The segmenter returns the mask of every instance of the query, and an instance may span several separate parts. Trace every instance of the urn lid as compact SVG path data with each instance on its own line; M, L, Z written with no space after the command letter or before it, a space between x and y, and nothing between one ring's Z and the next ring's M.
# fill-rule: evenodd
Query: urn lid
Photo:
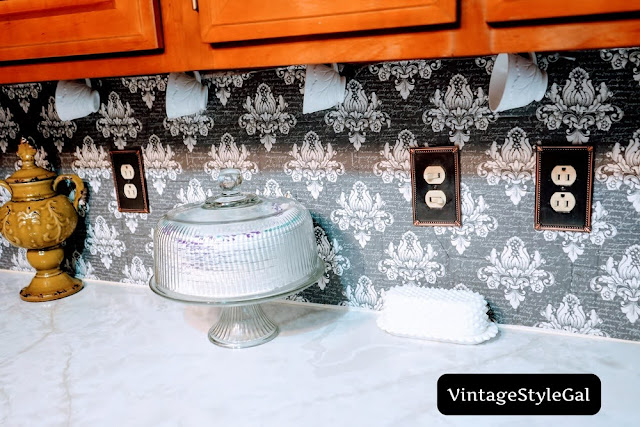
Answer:
M48 180L55 177L57 173L36 166L35 161L35 157L37 150L23 137L18 148L17 154L22 160L22 168L6 179L6 182L10 184L27 183Z

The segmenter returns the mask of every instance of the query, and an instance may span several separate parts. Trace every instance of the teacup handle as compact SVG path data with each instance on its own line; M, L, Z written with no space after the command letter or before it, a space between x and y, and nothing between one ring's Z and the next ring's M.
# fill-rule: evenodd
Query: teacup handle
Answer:
M197 71L193 71L194 76L198 83L201 83L201 76L199 72Z
M12 197L12 194L13 196L11 188L6 181L2 180L0 180L0 187L2 187L6 189Z
M73 203L74 208L78 211L79 207L79 203L85 191L85 186L81 178L76 175L72 174L64 174L59 176L54 180L53 187L54 191L56 190L59 183L64 180L69 180L73 182L75 186L75 192L76 190L75 197Z

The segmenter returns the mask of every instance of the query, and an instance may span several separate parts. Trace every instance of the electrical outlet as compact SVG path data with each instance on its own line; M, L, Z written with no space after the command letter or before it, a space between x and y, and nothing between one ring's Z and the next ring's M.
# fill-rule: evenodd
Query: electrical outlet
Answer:
M538 230L557 230L591 232L591 218L593 166L594 151L592 146L537 146L535 218L534 227Z
M118 206L119 212L144 213L149 213L148 197L144 173L142 151L140 147L123 150L111 150L110 153Z
M443 183L445 178L445 173L444 169L440 166L429 166L425 168L423 176L425 180L428 184L436 185Z
M576 200L573 194L569 192L556 192L551 196L550 203L553 210L557 212L563 213L567 213L571 212L574 208L576 204Z
M413 223L417 226L461 226L460 187L459 150L457 146L442 146L440 147L412 148L410 152L410 156L412 187Z
M574 167L570 165L559 165L554 167L551 173L551 178L553 183L559 186L571 186L575 181L577 177L576 171Z
M446 196L444 192L440 190L429 190L425 197L425 202L429 208L436 209L442 209L446 204Z

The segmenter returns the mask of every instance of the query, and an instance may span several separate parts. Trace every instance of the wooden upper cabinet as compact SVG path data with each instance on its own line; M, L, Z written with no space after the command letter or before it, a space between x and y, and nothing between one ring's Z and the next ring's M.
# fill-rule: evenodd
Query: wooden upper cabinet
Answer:
M487 0L487 21L491 23L507 23L513 21L522 21L542 19L577 17L586 17L594 15L602 15L629 12L640 12L640 0Z
M199 0L200 20L203 40L209 43L253 40L297 36L306 36L324 34L454 23L457 18L457 0L268 0Z
M156 0L0 0L0 61L6 61L134 51L158 49L162 47L162 37L159 7Z

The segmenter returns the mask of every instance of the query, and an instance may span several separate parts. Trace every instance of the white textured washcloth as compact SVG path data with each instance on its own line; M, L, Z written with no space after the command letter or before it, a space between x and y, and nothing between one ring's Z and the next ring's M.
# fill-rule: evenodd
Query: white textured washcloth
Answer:
M487 314L487 303L483 296L473 291L436 288L425 288L412 285L405 285L392 288L385 295L384 307L377 320L377 326L389 333L404 337L417 338L464 344L476 344L487 340L495 336L498 331L496 324L490 321Z

